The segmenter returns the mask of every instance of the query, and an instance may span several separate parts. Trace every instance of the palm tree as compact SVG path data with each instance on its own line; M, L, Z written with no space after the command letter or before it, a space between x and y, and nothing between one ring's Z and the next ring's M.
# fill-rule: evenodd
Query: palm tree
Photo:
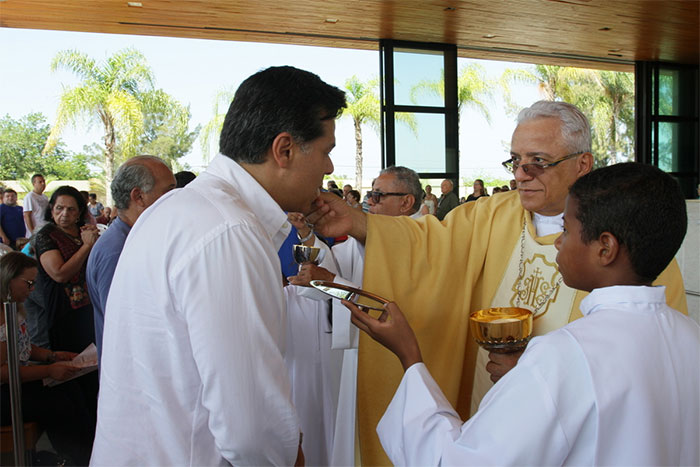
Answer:
M224 89L218 91L214 97L213 116L211 120L205 124L200 133L200 143L204 162L208 163L211 153L212 146L217 143L222 129L225 117L229 107L233 100L235 93L235 89Z
M617 72L601 70L598 74L598 83L601 94L593 113L593 124L597 129L595 136L595 142L601 151L606 150L609 164L616 164L618 154L632 155L634 131L634 79L632 73Z
M144 123L142 95L153 88L153 74L143 54L133 48L127 48L116 53L100 63L83 53L76 50L67 50L59 52L54 58L51 64L52 72L62 68L71 71L80 78L81 83L72 88L65 88L61 96L56 119L43 152L48 152L56 143L63 129L70 123L75 124L79 118L84 117L90 123L97 121L102 123L104 130L104 167L106 188L110 186L113 176L116 148L118 143L125 155L129 155L137 147ZM112 204L110 189L106 189L107 203Z
M377 95L378 82L375 77L363 83L357 76L354 75L345 81L345 86L347 102L347 106L343 111L342 116L349 116L352 118L355 132L356 156L355 163L356 163L355 186L359 190L362 185L363 157L362 148L362 124L368 124L378 131L380 115L380 104Z
M465 66L460 70L457 81L458 91L457 89L458 122L461 115L462 109L466 107L470 107L476 110L483 115L490 124L491 118L487 103L493 96L493 83L486 77L486 73L483 67L476 63L472 63ZM445 93L444 76L444 69L441 78L436 81L423 80L417 83L411 90L410 96L414 103L419 95L424 94L439 96L444 100Z

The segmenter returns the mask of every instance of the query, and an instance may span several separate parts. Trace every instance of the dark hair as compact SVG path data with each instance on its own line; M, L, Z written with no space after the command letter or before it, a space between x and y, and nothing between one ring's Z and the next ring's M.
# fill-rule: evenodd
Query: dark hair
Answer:
M95 198L96 200L96 194L94 193L90 193L89 196L89 198Z
M87 209L87 203L79 191L73 187L65 185L58 188L52 195L49 201L49 204L45 212L44 219L48 222L54 223L52 215L52 211L58 197L61 196L70 196L74 198L77 204L79 211L79 215L77 224L79 227L85 224L84 219Z
M359 203L361 200L361 196L358 190L357 190L352 189L348 191L348 195L349 195L353 198Z
M31 181L32 185L35 181L35 179L39 177L43 178L45 177L41 174L37 173L33 175L32 174Z
M627 251L634 270L641 280L651 282L667 267L680 247L687 230L687 220L686 203L678 183L673 178L656 167L639 163L622 163L592 171L577 180L570 189L569 195L579 203L576 217L582 224L582 241L588 243L598 238L604 232L610 232Z
M36 260L19 252L8 252L0 257L0 301L5 301L9 294L9 285L11 280L19 276L24 270L31 268L36 268L38 265Z
M176 181L176 188L182 188L184 187L196 178L196 176L193 172L187 171L181 171L175 174L174 174Z
M238 88L225 118L220 138L220 152L238 162L257 164L265 162L265 156L275 137L282 132L289 132L297 142L302 144L314 140L323 134L322 121L336 118L346 105L344 92L339 89L324 82L316 75L293 67L286 66L268 68L249 77Z
M0 194L1 192L4 196L5 193L12 193L17 194L17 193L14 189L10 188L3 188L5 189L0 189Z

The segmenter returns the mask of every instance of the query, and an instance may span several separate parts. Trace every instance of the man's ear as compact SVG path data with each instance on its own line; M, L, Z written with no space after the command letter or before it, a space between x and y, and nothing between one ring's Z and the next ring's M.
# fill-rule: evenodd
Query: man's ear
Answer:
M580 177L588 173L593 169L594 161L593 155L590 152L586 152L582 154L577 159L577 164L578 176Z
M271 151L273 159L280 168L288 168L294 155L295 143L291 134L287 132L281 132L274 139L271 146Z
M137 205L143 208L144 206L143 193L140 188L141 187L133 187L130 193L130 205L132 204Z
M401 207L402 211L403 212L407 212L411 210L415 202L415 198L414 196L409 194L403 199Z
M603 232L598 238L599 246L598 255L601 266L607 266L616 260L620 252L620 246L616 237L611 232Z

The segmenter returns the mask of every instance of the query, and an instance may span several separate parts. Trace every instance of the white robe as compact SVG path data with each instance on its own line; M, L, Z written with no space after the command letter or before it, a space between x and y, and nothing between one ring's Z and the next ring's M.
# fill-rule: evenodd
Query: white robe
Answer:
M333 349L343 349L343 355L333 441L330 464L334 466L352 466L356 465L355 454L355 437L358 351L359 331L350 321L350 312L337 300L332 300L333 329L331 337ZM320 265L335 274L334 282L355 287L361 287L364 263L364 247L352 237L344 242L336 245L332 249L317 239L314 245L327 251ZM305 288L301 293L307 297L322 301L327 300L327 296L313 289Z
M290 285L285 288L287 303L287 342L285 357L292 388L292 400L297 411L303 436L302 444L306 465L313 466L330 465L331 453L333 442L343 351L331 349L331 326L328 318L330 298L318 301L304 297L299 293L304 287Z
M665 305L664 287L629 287L617 286L595 290L580 303L584 318L531 341L517 365L488 392L475 415L463 424L421 362L408 369L390 405L377 428L384 449L395 465L700 465L700 380L700 327L690 319Z

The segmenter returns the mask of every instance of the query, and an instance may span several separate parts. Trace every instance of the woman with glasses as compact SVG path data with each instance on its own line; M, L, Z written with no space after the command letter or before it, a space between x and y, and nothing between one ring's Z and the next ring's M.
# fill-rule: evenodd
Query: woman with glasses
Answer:
M8 300L17 304L18 314L18 359L20 363L20 376L22 383L22 408L24 421L37 421L46 430L55 449L63 456L67 456L78 465L86 465L89 461L92 439L94 432L94 419L90 415L80 385L73 381L66 382L53 387L43 386L42 378L52 378L61 382L74 375L79 369L66 364L78 354L65 351L54 351L32 345L28 334L23 304L34 286L37 274L37 264L35 260L19 252L11 252L0 257L0 297L4 301ZM9 379L7 347L7 330L4 313L0 313L0 395L0 421L3 426L12 424L8 383ZM30 365L29 361L42 363Z
M85 225L86 201L75 188L68 186L61 186L51 196L45 217L47 222L36 235L34 246L39 263L37 285L44 297L45 323L49 331L49 340L52 348L61 348L77 352L81 352L94 341L94 328L93 311L87 288L85 272L88 256L98 237L98 232L95 226Z

